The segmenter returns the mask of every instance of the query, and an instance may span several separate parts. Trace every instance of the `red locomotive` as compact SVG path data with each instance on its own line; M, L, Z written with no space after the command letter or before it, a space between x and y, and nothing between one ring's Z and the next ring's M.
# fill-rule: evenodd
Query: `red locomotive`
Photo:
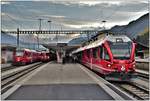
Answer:
M32 63L41 61L44 62L48 62L49 60L49 55L48 57L49 52L44 52L46 51L40 52L38 52L34 50L26 49L16 49L16 50L13 55L13 65L24 65Z
M135 61L134 57L135 49L135 43L130 40L127 36L123 35L105 35L101 35L99 40L96 41L90 44L80 48L72 52L72 54L78 58L83 65L85 65L91 69L98 72L104 76L107 80L125 80L125 81L130 79L134 73L135 69Z

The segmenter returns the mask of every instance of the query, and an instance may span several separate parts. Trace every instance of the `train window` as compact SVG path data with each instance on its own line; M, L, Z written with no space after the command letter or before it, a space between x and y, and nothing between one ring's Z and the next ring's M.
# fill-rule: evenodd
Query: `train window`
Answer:
M93 51L93 57L96 58L97 58L98 48L94 48Z
M28 56L28 54L25 50L24 55L24 56Z
M130 42L117 43L113 42L109 42L109 45L114 58L115 59L129 59L130 57L131 52L132 48L132 43Z
M103 56L103 49L101 45L100 47L100 57L102 60Z
M23 51L16 51L16 56L23 56Z
M87 57L90 58L90 49L89 49L85 52L87 53Z
M110 60L109 54L108 53L105 47L104 49L104 59L106 60Z
M26 56L30 56L30 53L29 52L25 52L24 55Z

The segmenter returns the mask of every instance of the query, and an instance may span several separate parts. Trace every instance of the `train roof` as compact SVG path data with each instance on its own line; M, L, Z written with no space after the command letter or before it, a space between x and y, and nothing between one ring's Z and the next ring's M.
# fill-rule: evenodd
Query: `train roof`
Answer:
M27 51L30 51L30 49L22 48L16 48L17 51L25 51L23 50Z
M76 53L82 51L86 49L88 49L100 46L100 44L101 46L103 42L104 43L106 41L116 42L116 40L120 40L121 38L121 41L126 42L131 42L132 40L125 35L108 35L106 36L107 35L104 36L90 44L83 47L81 47L71 53Z
M108 35L106 38L107 41L116 42L117 39L121 39L123 42L127 42L131 41L129 42L133 41L128 37L125 35Z

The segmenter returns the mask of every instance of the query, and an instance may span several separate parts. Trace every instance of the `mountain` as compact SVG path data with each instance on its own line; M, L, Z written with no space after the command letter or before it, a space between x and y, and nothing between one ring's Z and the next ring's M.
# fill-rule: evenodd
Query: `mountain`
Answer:
M1 42L0 40L1 44L1 45L8 46L8 45L13 47L17 47L17 38L14 36L9 34L2 31L1 32ZM21 40L19 40L19 42L20 46L25 48L36 49L37 48L37 44L33 44L29 42L25 42ZM41 49L46 49L41 45L38 47Z
M117 25L113 27L109 30L108 31L108 32L117 33L123 33L125 34L132 39L135 39L137 43L139 43L147 47L149 47L149 13L146 14L142 16L136 20L132 21L127 25L119 26Z
M149 28L149 13L146 14L136 20L132 21L127 25L119 26L117 25L113 27L109 30L110 32L125 33L131 38L135 38L141 33L142 33Z

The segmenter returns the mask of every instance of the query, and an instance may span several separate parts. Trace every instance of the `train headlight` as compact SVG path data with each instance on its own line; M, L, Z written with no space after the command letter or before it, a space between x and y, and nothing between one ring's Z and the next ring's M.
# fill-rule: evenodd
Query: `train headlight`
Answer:
M135 65L132 66L135 67Z
M125 67L123 65L121 68L121 71L125 71Z
M20 61L20 58L17 58L17 61Z
M109 64L106 66L110 67L112 65Z

